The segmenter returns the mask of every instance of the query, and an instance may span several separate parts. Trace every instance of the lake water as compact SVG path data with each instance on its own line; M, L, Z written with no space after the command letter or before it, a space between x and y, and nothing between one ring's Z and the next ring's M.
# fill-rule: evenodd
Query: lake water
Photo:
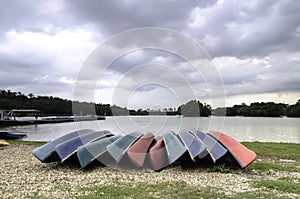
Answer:
M16 126L1 128L0 131L5 131L27 133L27 137L22 140L35 141L49 141L67 133L77 130L87 128L97 130L109 130L115 134L123 134L135 131L149 132L149 131L157 135L161 134L165 130L172 130L175 132L182 130L193 130L198 129L207 132L210 130L216 130L221 131L233 137L239 141L251 141L274 142L300 143L300 118L285 118L245 117L188 117L166 116L117 116L113 117L107 117L106 120L88 121L64 123L34 125L20 126Z

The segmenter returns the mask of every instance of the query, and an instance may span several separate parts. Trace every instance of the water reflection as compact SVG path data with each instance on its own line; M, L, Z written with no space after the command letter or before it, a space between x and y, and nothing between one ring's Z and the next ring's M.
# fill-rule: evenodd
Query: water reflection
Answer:
M275 142L285 142L300 143L300 118L286 118L238 117L188 117L164 116L133 116L131 117L119 116L117 117L109 117L105 120L90 121L86 121L71 123L45 124L38 125L18 126L7 127L0 129L2 131L7 131L27 133L27 137L23 140L38 141L48 141L67 133L84 128L88 128L96 130L109 130L115 134L124 134L135 131L150 132L158 135L165 130L172 130L176 132L183 130L193 130L198 129L207 132L210 130L217 130L222 131L234 137L239 141L252 141Z

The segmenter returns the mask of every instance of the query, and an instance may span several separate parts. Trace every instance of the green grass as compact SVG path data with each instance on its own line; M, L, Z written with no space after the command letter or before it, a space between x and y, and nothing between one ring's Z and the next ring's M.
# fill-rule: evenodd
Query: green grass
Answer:
M300 172L300 167L298 167L296 163L289 165L282 165L273 163L265 162L255 162L249 166L248 169L254 169L264 171L274 170L277 171L296 172Z
M274 158L289 159L300 160L300 152L299 154L300 148L300 144L284 143L276 143L258 142L242 142L243 145L252 150L259 156L270 157Z
M6 141L10 144L16 144L31 145L35 145L40 146L45 144L47 142L40 142L28 141L14 140L8 140Z
M282 178L278 178L278 180L281 180L289 182L293 181L298 182L300 182L300 179L295 177L280 177Z
M278 193L274 193L270 192L266 193L266 192L262 190L258 190L254 192L250 192L240 193L236 195L231 196L227 196L224 198L229 199L254 199L258 198L275 199L279 199L288 198L290 197L278 196Z
M208 168L208 172L213 172L228 173L234 173L236 172L229 167L224 164L220 164L222 165L216 165L210 168Z
M134 183L126 184L116 183L116 185L97 186L92 188L82 189L86 191L90 191L94 193L87 196L78 197L83 199L110 198L141 198L145 199L160 198L188 198L192 199L205 198L225 198L225 195L223 193L209 187L200 189L194 186L190 186L183 182L166 182L162 183L154 184L138 183Z
M115 185L97 186L90 188L85 188L81 191L89 191L93 193L86 196L82 196L78 197L79 199L116 198L134 198L139 199L170 198L184 198L188 199L209 198L232 198L230 199L247 198L251 199L254 198L286 198L283 196L278 196L278 192L274 192L274 190L285 193L294 193L299 194L299 184L290 182L286 179L278 181L272 180L267 180L257 181L253 182L253 186L257 188L263 188L269 190L268 192L262 190L258 190L254 192L248 192L231 195L226 195L223 190L211 187L201 188L194 186L190 186L183 182L168 182L156 184L136 183L125 184L117 183Z
M264 187L270 190L278 190L276 191L291 193L300 194L300 184L291 181L283 180L258 180L260 181L256 181L253 183L255 188L256 187L259 188Z

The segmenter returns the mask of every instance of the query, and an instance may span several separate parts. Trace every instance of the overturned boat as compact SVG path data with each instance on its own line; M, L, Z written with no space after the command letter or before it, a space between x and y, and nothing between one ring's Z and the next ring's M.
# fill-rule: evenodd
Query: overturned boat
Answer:
M206 147L207 151L209 154L214 163L216 163L216 161L222 157L227 153L227 149L215 139L207 134L202 132L203 131L196 130L198 131L189 131L198 137L204 144Z
M26 136L26 134L18 133L2 132L0 132L0 139L9 140L11 140L20 139Z
M5 147L10 145L6 140L0 139L0 147Z
M55 148L55 150L57 153L62 162L66 160L77 152L77 148L88 143L98 140L105 137L112 136L113 134L109 131L95 131L90 133L75 137L67 141L57 145Z
M108 131L96 131L85 129L84 130L76 131L69 133L33 150L32 154L42 162L62 161L63 162L72 156L78 160L81 168L85 168L94 161L97 160L105 166L112 166L116 165L122 168L131 168L146 169L150 168L156 171L160 171L170 165L192 166L197 164L205 164L205 160L209 162L209 166L226 163L229 167L237 164L239 168L244 168L250 165L256 159L256 154L250 150L233 138L223 133L215 131L211 131L207 134L200 131L182 131L177 134L172 131L164 131L161 136L156 136L149 132L144 134L140 132L134 132L124 135L115 135Z
M78 147L77 151L77 155L81 168L85 168L86 167L91 163L96 160L99 159L100 162L105 164L107 163L105 160L101 161L101 157L106 151L107 153L106 146L114 142L121 137L120 135L116 135L116 136L107 137L93 142L88 143L82 146Z
M204 157L208 154L205 144L196 136L190 132L188 131L182 131L178 134L189 154L191 159L194 161L196 161L196 159Z
M210 131L209 134L210 135L220 142L225 148L227 148L230 153L235 159L238 163L241 168L244 168L248 166L256 159L256 155L255 152L252 151L243 145L233 138L223 133L216 131Z
M136 167L141 168L142 168L146 159L147 153L149 148L151 144L154 139L154 135L150 132L148 132L141 137L132 145L131 145L127 151L127 154L129 158Z
M121 137L106 147L109 154L113 157L117 164L118 163L119 163L122 158L126 153L130 146L138 139L143 135L142 133L137 131L137 132L130 133L126 135Z
M162 136L157 136L152 143L149 149L148 155L151 168L156 171L160 171L161 170L165 167L169 165L167 156L167 152L165 146L164 141Z
M93 130L89 129L83 129L81 130L75 131L62 136L39 147L35 148L32 152L33 155L42 162L46 163L49 162L60 161L60 159L57 153L56 152L56 146L62 143L70 140L76 137L93 132Z
M168 157L169 164L171 164L173 163L181 157L187 150L183 143L181 141L173 131L166 131L163 135L163 137L167 153Z

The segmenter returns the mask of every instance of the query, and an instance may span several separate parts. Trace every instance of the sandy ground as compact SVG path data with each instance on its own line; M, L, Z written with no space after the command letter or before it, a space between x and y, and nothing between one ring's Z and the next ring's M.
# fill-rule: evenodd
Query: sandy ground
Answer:
M42 163L33 156L30 152L37 146L27 145L20 145L14 144L10 146L0 149L0 192L1 198L26 198L39 197L43 198L47 197L52 198L67 198L91 194L87 191L84 191L80 188L87 187L92 187L96 185L105 185L118 183L137 182L155 183L171 181L183 181L189 184L200 188L209 186L225 192L227 194L231 194L256 191L251 185L251 181L258 179L276 179L287 176L290 177L300 178L300 173L296 172L292 173L271 171L264 173L260 171L250 170L240 170L235 173L226 174L214 172L209 172L205 169L193 169L187 170L180 167L175 167L167 168L160 172L156 172L149 170L138 171L134 170L124 170L116 168L104 167L99 166L88 170L81 170L76 165L57 163ZM299 197L299 195L289 195L292 197Z

